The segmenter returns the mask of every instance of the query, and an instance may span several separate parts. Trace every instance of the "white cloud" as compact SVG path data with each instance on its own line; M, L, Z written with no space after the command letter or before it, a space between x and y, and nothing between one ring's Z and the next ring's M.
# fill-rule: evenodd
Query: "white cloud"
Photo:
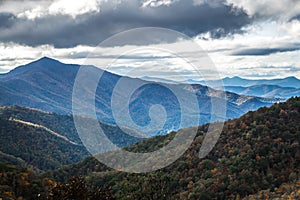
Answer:
M50 5L52 1L48 0L38 0L40 1L32 0L23 1L21 0L11 0L9 1L2 1L0 7L0 12L5 12L12 13L16 15L27 12L27 13L39 7L46 8ZM36 10L35 12L37 12Z
M144 46L137 46L135 52L127 52L132 46L97 48L86 46L79 46L71 48L56 48L50 45L45 45L34 47L25 46L11 43L8 44L0 43L0 71L7 71L12 69L17 66L24 64L44 56L52 57L66 63L84 64L92 64L99 67L99 59L107 59L112 60L116 59L115 63L109 67L110 71L124 75L128 74L136 77L151 76L156 76L162 78L184 79L193 78L195 79L200 78L196 71L179 58L187 56L190 58L200 60L204 54L200 54L187 46L182 40L175 43L151 45L157 49L151 50L143 50ZM276 23L272 21L259 23L247 28L246 33L242 35L238 34L228 37L216 39L212 39L208 33L200 35L194 39L208 54L219 71L221 77L232 76L237 76L252 78L271 78L293 76L300 78L300 51L296 51L276 52L259 56L231 55L238 50L252 48L257 49L278 48L282 48L295 45L300 41L300 36L296 31L299 26L299 22L291 22L290 26L295 28L287 28L281 23ZM179 49L180 53L174 56L159 50L162 49ZM209 69L209 66L202 66L201 70L206 73ZM90 53L90 59L86 62L85 57ZM118 60L118 56L125 53L124 57Z
M260 74L260 78L272 76L277 77L296 76L300 79L300 52L296 48L290 51L274 52L261 55L231 55L239 50L256 49L265 49L272 48L276 49L294 47L299 46L300 36L300 23L297 19L284 21L298 13L298 1L291 1L283 0L284 3L289 3L289 6L293 6L292 13L288 13L282 3L275 1L282 6L272 5L266 6L267 0L253 1L253 6L248 0L226 0L237 6L242 7L251 15L262 15L270 17L266 20L261 20L244 28L245 34L235 34L228 37L213 39L209 33L199 35L195 39L204 50L206 50L220 72L221 76L231 76L254 77ZM56 48L50 45L45 45L32 47L10 43L0 43L0 71L7 71L15 67L44 56L52 57L68 63L76 63L81 64L85 61L85 56L95 48L87 46L78 46L71 48ZM153 53L145 52L142 54L135 54L136 56L145 57L149 56L149 59L142 59L131 57L124 59L119 59L111 69L113 72L122 74L126 73L128 69L135 69L135 76L146 76L138 68L142 69L150 74L154 74L163 78L169 78L167 74L167 69L180 73L188 78L192 77L193 70L182 67L184 64L178 60L170 58L158 59L151 59L151 55L159 53ZM24 17L34 19L46 13L59 14L67 14L76 17L73 11L76 10L80 13L98 11L92 6L101 1L92 0L88 4L82 3L75 4L71 9L60 9L68 6L65 0L59 0L52 2L44 1L44 4L35 7L29 3L36 10L31 11L28 6L25 6L28 12L21 9L17 12L24 13ZM97 55L105 56L109 59L114 56L126 51L127 46L121 47L99 48L94 59L90 59L90 64L97 64ZM145 4L149 6L163 5L167 5L174 1L168 0L157 1L149 0ZM185 51L181 51L180 56L189 55L194 55L194 59L198 59L202 56L187 47ZM156 47L164 49L164 45L173 46L170 48L176 48L180 46L180 42L170 44L161 44ZM48 11L41 13L43 6L48 5ZM277 12L278 19L271 18ZM194 0L200 3L207 0ZM142 65L153 67L142 68ZM161 73L154 73L155 69ZM9 9L8 4L5 9ZM160 53L159 56L164 55Z
M216 7L220 6L225 2L222 0L193 0L194 4L194 5L198 5L207 4L211 6L212 7Z
M21 18L25 18L33 20L33 19L42 17L43 16L46 14L47 14L44 9L43 7L39 6L38 6L34 8L29 10L26 10L18 14L17 17Z
M147 0L142 3L142 8L149 7L155 7L164 6L162 5L168 6L175 2L177 0Z
M7 71L21 65L37 59L44 56L52 57L66 63L83 64L95 65L96 66L113 72L118 74L136 77L151 76L157 76L161 78L173 78L177 80L184 80L193 77L199 77L199 70L205 78L209 78L211 75L211 63L207 59L204 54L195 53L195 48L186 49L187 45L191 47L190 43L183 41L170 44L159 44L148 46L133 46L111 47L105 47L96 48L85 46L79 46L72 48L61 48L57 49L50 45L46 45L35 47L24 46L16 44L0 44L0 72ZM203 66L197 66L196 69L185 60L186 58L195 59ZM109 62L108 66L104 66L102 62ZM173 49L174 53L164 49ZM1 66L11 66L10 68ZM87 60L85 58L89 56Z
M300 23L297 21L283 23L272 21L265 21L253 25L244 30L247 32L244 34L236 34L232 36L218 39L212 39L208 33L206 34L199 35L196 39L200 46L206 50L223 76L240 76L253 78L259 74L261 77L256 78L271 77L279 77L296 76L300 79L300 51L295 50L299 47L298 41L300 41L300 35L298 31L300 27ZM268 53L261 55L231 55L235 52L246 49L281 49L288 48L293 47L291 51L279 52L281 51Z
M52 57L66 63L82 64L84 61L84 57L80 57L78 58L72 56L75 55L92 51L95 48L84 46L79 46L72 48L58 48L60 49L55 48L51 45L43 45L34 47L28 46L12 43L0 43L0 72L7 72L13 69L18 66L22 65L40 58L44 56Z
M49 14L63 14L72 16L73 18L79 15L92 12L99 12L100 10L100 0L81 0L77 1L63 0L57 0L51 4L49 8Z
M76 1L62 0L43 0L35 1L37 0L21 1L17 0L15 1L4 1L1 5L0 12L9 12L14 14L19 17L30 19L34 19L48 15L57 15L59 14L64 15L68 15L74 18L79 15L87 13L100 12L100 5L102 1L108 1L106 0L80 0Z
M287 34L288 34L295 37L299 37L300 35L300 21L296 20L293 20L287 23L281 24L279 25L281 30L287 32Z
M265 17L273 19L278 19L283 21L287 21L292 18L300 14L300 1L298 0L280 0L276 1L272 0L226 0L228 4L232 4L236 7L244 9L246 11L248 15L252 16L256 15L261 17Z

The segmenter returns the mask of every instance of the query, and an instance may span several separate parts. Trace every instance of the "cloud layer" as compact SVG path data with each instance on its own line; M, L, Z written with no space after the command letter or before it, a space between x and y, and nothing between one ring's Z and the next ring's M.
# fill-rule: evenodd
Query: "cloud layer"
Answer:
M245 77L273 77L296 76L300 79L300 1L296 0L152 0L84 0L71 2L67 0L0 0L0 72L5 72L19 65L36 59L42 56L51 56L66 62L75 63L82 63L85 57L103 40L115 34L129 29L148 26L169 28L186 34L194 39L209 55L223 76L232 76L237 75ZM146 59L151 65L151 59L155 60L153 56L149 55L143 58L138 55L132 55L123 57L120 64L114 68L116 73L120 73L129 68L133 68ZM155 36L147 41L139 39L139 35L133 35L134 45L147 46L149 42L160 43L178 44L178 38L164 37L163 41L156 41ZM109 58L116 56L117 52L107 53L107 49L113 49L115 45L128 45L126 40L117 42L111 46L103 49L101 56ZM171 61L166 57L165 63L170 63L172 69L180 70L178 63ZM187 70L182 69L182 74L189 74Z
M2 9L0 16L1 23L0 30L0 41L5 42L14 42L33 46L35 45L50 44L56 47L72 47L78 45L96 45L103 40L108 37L119 32L133 28L149 26L170 28L184 33L190 36L194 36L206 32L211 32L214 37L220 37L224 35L241 31L242 27L250 23L249 17L243 12L237 10L233 11L233 7L220 2L215 5L208 3L196 3L192 0L170 1L139 1L135 0L105 1L94 0L88 1L78 1L79 3L71 3L65 0L61 0L50 3L47 1L41 1L41 6L32 6L32 1L26 2L27 1L18 2L25 5L28 10L10 9L9 2L15 3L15 1L5 1L1 2L8 7L6 12ZM39 5L38 1L35 5Z

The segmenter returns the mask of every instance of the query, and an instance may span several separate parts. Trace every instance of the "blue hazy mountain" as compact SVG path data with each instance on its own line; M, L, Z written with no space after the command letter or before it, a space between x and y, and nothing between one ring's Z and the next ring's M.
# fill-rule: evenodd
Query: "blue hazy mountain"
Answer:
M226 86L223 88L227 91L236 93L242 95L252 96L265 97L274 97L283 98L287 99L294 96L300 96L300 90L299 88L287 87L282 87L275 85L256 85L247 87L237 86Z
M16 68L8 73L0 75L0 104L5 105L19 105L62 114L72 114L72 94L75 78L80 67L79 65L69 64L65 64L50 58L45 57L31 63ZM96 73L103 73L98 85L95 97L95 108L98 119L104 122L114 124L115 122L111 106L111 100L115 85L122 78L137 84L145 84L136 90L130 99L129 106L130 115L134 122L140 126L144 126L150 123L151 119L149 115L149 110L153 104L161 104L165 108L166 114L166 122L162 130L163 133L180 128L180 121L181 117L180 110L180 105L175 95L167 88L158 83L134 78L124 77L108 72L92 66L86 66ZM227 92L227 114L226 118L236 118L250 110L255 110L260 107L272 105L273 101L269 99L245 96ZM213 98L218 100L223 91L218 91L199 84L194 84L189 87L185 84L179 84L175 86L185 93L192 92L196 94L199 105L201 117L199 124L203 124L209 122L210 118L211 100ZM191 123L187 123L186 126L195 125ZM190 109L191 115L196 114ZM118 94L121 99L123 94ZM87 92L91 92L88 87ZM94 105L85 105L89 107Z
M181 82L175 81L170 79L160 78L149 76L145 76L141 77L142 80L154 82L165 83L174 84L178 84Z
M257 86L262 85L274 85L276 86L285 87L300 88L300 80L293 76L280 79L268 79L254 80L244 79L236 76L231 78L227 77L223 79L222 78L224 86L240 86L247 87L257 85Z
M233 78L227 77L220 80L223 82L224 86L228 86L247 87L253 86L268 85L272 85L281 87L292 88L300 88L300 80L293 76L280 79L245 79L237 76L231 77ZM183 82L193 84L212 85L217 81L213 80L207 80L209 81L197 80L189 79Z
M279 79L259 79L255 80L245 79L236 76L231 78L227 77L220 80L223 82L225 92L226 91L236 93L241 95L252 96L271 98L276 98L287 99L291 97L300 95L300 80L295 77L290 77ZM209 81L205 81L189 79L184 82L191 84L214 85L217 81L213 80ZM219 88L214 88L217 89Z

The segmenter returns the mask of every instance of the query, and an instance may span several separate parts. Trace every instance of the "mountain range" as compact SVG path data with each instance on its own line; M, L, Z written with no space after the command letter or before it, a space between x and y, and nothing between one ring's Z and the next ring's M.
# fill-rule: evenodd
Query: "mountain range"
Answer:
M48 58L44 58L17 68L6 74L0 75L0 148L0 198L9 199L23 198L30 199L125 199L246 199L300 199L300 147L299 125L300 109L300 98L296 97L282 103L270 104L279 99L240 95L235 93L216 90L200 84L185 84L173 83L169 84L124 77L104 71L96 92L95 102L98 122L110 140L118 146L135 153L143 153L152 152L166 145L178 134L196 130L197 134L187 151L177 160L169 166L151 173L137 174L119 172L104 165L91 156L83 145L77 132L72 113L72 89L80 66L67 64ZM226 95L227 113L226 118L236 118L225 121L221 135L212 151L204 159L198 157L210 124L186 128L146 139L143 133L129 128L116 126L112 113L111 100L114 88L120 79L136 84L144 84L131 95L129 106L132 119L143 126L149 121L148 109L159 102L164 106L168 117L167 124L164 128L168 130L183 128L175 124L180 119L177 99L167 87L176 87L182 96L192 93L196 95L202 118L199 124L207 122L211 105L210 99L221 100L222 93ZM277 91L277 95L284 95L286 91L290 91L291 87L269 85L260 89L257 85L244 87L229 86L242 92L248 88L260 95L267 94L268 88L273 91ZM160 164L163 160L149 156L150 163ZM92 66L82 66L88 68L98 74L100 69ZM144 168L144 163L129 159L125 162L133 162ZM119 151L113 151L103 155L109 156ZM177 145L173 151L181 149ZM77 116L86 119L90 119L85 116ZM119 96L126 95L121 92Z
M300 80L293 76L284 78L276 79L262 79L258 80L244 79L237 76L230 78L228 77L224 78L223 81L224 86L242 86L247 87L257 85L276 85L281 87L285 87L300 88Z
M226 77L222 79L218 80L208 80L206 81L189 79L183 82L193 84L202 84L204 85L209 84L213 85L216 81L222 81L224 86L239 86L246 87L262 85L272 85L281 87L292 88L300 88L300 80L293 76L284 78L272 79L247 79L236 76L232 77ZM155 79L158 80L165 80L163 79Z
M196 95L199 107L200 115L199 123L191 122L187 122L185 127L201 124L209 122L211 117L210 112L212 99L221 100L223 92L198 84L186 85L188 84L163 84L155 82L141 80L136 78L124 77L108 72L92 66L83 66L88 68L95 73L103 73L96 90L95 99L95 106L97 117L101 121L112 124L116 124L111 105L112 96L115 87L119 80L124 79L133 84L144 85L136 90L129 101L129 109L131 118L140 126L143 127L150 123L151 119L148 112L152 105L159 104L163 105L166 112L166 123L159 134L182 128L180 124L180 105L176 96L172 94L168 87L174 87L181 92L182 97L192 93ZM0 75L0 105L18 105L43 110L49 112L55 112L61 114L72 114L72 95L75 79L80 66L72 64L65 64L50 58L45 57L31 63L16 68L8 73ZM238 117L250 110L255 110L260 107L265 106L270 106L277 99L271 99L240 95L226 91L226 119ZM121 92L117 94L120 99L127 94ZM191 116L195 114L193 110L189 110L187 114ZM146 132L149 136L158 133ZM88 93L92 91L87 87ZM94 105L85 105L89 107Z
M152 77L145 76L141 79L150 81L167 83L172 84L181 84L186 83L190 84L213 85L219 82L223 83L225 91L235 93L240 95L261 97L270 98L277 98L285 100L294 96L300 96L300 80L295 77L288 77L280 79L260 79L254 80L241 78L237 76L231 78L227 77L219 80L215 80L201 81L190 79L183 81L175 81L167 79ZM218 88L213 89L220 89L220 87L216 87Z
M255 85L246 87L238 86L226 86L223 88L227 91L236 93L242 95L250 96L254 96L270 98L274 97L277 98L287 99L294 96L300 96L300 88L288 87L282 87L275 85Z

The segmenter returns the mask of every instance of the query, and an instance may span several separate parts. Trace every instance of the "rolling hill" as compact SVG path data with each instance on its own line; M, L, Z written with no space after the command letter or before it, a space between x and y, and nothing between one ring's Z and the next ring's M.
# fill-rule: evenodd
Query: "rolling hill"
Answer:
M78 135L71 115L60 115L18 106L14 106L10 107L0 107L0 162L8 162L20 166L31 166L39 170L44 170L55 169L64 165L77 162L90 155L90 154L83 145ZM98 123L106 133L108 138L118 146L121 147L127 146L142 140L142 138L136 138L123 132L119 127L100 122ZM132 131L132 134L137 134L137 131Z

